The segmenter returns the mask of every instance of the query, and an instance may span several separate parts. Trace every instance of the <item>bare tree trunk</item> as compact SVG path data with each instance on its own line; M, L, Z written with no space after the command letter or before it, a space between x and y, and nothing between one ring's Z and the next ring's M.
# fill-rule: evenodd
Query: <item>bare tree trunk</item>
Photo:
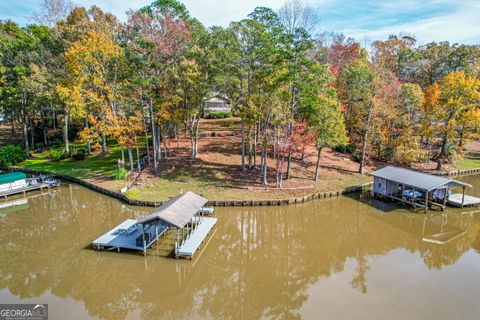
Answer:
M241 165L242 171L245 171L246 167L245 169L245 121L243 117L242 117L241 121L242 141L242 147L241 145L242 151L242 163Z
M87 152L90 156L92 150L91 149L91 142L89 141L87 141ZM85 118L85 127L88 128L89 128L88 118L86 116Z
M161 131L161 126L157 126L156 129L157 138L156 142L157 158L159 161L162 160L163 156L162 157L161 139L162 136Z
M290 145L288 151L287 165L286 180L290 179L291 175L291 162L292 148Z
M262 148L262 150L264 161L264 163L262 169L262 183L263 185L267 185L267 150L265 142Z
M164 150L164 158L167 159L168 155L167 138L168 140L168 124L167 126L163 126L164 130L163 134Z
M280 178L280 182L279 187L281 190L283 183L284 167L284 160L285 158L283 154L282 153L281 167Z
M145 139L146 148L147 158L147 162L149 166L151 164L150 157L149 142L148 135L148 131L146 119L145 117L144 121Z
M69 152L70 151L69 147L68 134L69 118L69 114L67 109L65 109L64 120L64 127L63 134L64 144L64 148L65 152Z
M441 148L440 153L437 160L437 165L436 169L437 171L441 171L443 168L443 164L444 158L446 154L446 148L448 140L447 138L447 134L445 133L444 132L442 140L442 144Z
M105 134L102 134L102 156L105 156L107 154L108 150L107 143L107 139Z
M157 149L156 136L155 125L155 121L153 109L152 102L150 98L148 98L148 106L150 115L151 123L152 140L153 154L154 171L156 174L157 170L157 152L156 154Z
M181 148L180 147L180 131L179 124L178 124L176 125L175 126L176 133L177 145L177 149Z
M133 160L134 162L133 158L133 154L132 149L133 148L129 147L128 147L127 151L128 149L129 163L130 171L133 171L134 169Z
M359 173L364 174L365 170L364 168L365 164L365 160L366 152L368 141L368 137L370 129L370 124L373 113L373 97L371 103L370 101L369 109L367 117L367 123L366 123L364 135L363 140L363 144L362 148L361 159L359 169Z
M318 147L318 152L316 166L315 175L314 180L316 181L318 180L319 168L320 164L321 154L323 147Z
M279 156L278 156L275 158L276 162L276 188L278 189L280 185L280 163Z
M252 130L251 125L249 125L248 134L248 168L251 169L252 169L252 134Z
M48 133L45 119L48 118L41 112L43 134L44 146L46 147L48 144Z
M267 159L268 155L267 149L268 141L267 133L268 135L268 120L269 119L265 120L264 135L263 147L264 159L264 164L263 168L262 181L263 185L267 185L267 173L268 163Z
M141 170L141 164L140 157L139 148L137 143L137 139L135 137L136 147L137 163L137 167L140 172Z
M124 149L125 149L122 145L121 150L121 160L123 166L125 163L125 154Z
M22 110L23 120L23 129L24 141L25 149L28 153L29 149L29 143L28 134L27 117L25 116L23 111Z
M30 121L31 133L31 137L30 135L31 141L31 148L34 149L35 149L35 143L34 136L35 132L34 129L34 125L32 121Z
M57 128L56 127L56 117L55 110L52 109L52 123L54 132L56 132ZM51 106L52 108L52 103Z
M255 120L254 127L254 142L253 159L253 168L256 169L257 163L256 159L257 155L257 123Z

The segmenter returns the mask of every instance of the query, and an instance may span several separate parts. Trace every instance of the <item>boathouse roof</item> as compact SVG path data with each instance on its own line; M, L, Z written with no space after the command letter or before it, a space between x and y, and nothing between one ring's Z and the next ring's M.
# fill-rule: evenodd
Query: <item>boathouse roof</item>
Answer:
M8 183L13 182L20 180L26 179L27 178L25 173L21 172L14 172L12 173L1 174L0 177L0 184Z
M468 184L451 178L442 177L407 169L392 166L388 166L371 173L372 176L395 182L408 186L414 187L421 190L428 191L440 188L472 187Z
M139 225L145 223L158 219L171 226L182 228L191 220L208 201L208 200L192 192L187 192L187 193L174 197L166 201L151 214L138 221Z

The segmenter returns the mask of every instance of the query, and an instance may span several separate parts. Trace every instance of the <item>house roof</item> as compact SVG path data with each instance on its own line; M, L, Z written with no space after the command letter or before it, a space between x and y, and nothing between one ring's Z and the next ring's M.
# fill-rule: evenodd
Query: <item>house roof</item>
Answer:
M187 192L187 193L174 197L166 201L151 214L142 219L137 222L141 224L158 219L171 226L182 228L186 225L201 208L206 204L208 200L192 192Z
M1 174L0 177L0 184L8 183L20 180L26 179L27 177L25 173L21 172L12 172L14 173Z
M407 169L390 166L388 166L371 173L372 176L392 181L426 191L427 191L443 187L453 188L458 187L472 187L469 184L449 178L442 177Z
M208 102L209 102L216 99L221 100L224 102L229 103L230 103L230 100L227 98L218 94L211 96L205 101Z

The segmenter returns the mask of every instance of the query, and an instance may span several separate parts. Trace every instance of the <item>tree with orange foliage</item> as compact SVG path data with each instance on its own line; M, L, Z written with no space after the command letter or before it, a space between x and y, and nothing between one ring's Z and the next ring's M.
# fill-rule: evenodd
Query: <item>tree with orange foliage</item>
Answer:
M122 66L124 58L123 49L105 34L89 31L86 37L73 43L65 54L65 58L68 71L67 76L61 84L57 86L57 93L67 107L67 113L79 118L89 114L95 115L101 124L92 128L99 128L102 138L102 155L107 154L106 138L109 132L107 128L113 127L113 123L118 115L118 109L121 102L125 83L122 78Z

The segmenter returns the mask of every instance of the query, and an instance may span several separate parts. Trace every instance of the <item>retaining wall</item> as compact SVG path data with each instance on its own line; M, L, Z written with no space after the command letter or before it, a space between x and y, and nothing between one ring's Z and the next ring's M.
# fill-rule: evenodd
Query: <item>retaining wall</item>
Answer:
M308 202L312 200L339 196L345 194L360 192L371 188L373 182L369 182L364 184L353 186L338 190L314 193L301 197L288 199L272 200L232 200L210 201L206 205L219 207L250 206L273 206L288 205ZM73 182L103 194L120 200L130 205L150 207L159 207L163 202L147 201L130 199L124 194L100 187L92 183L78 178L63 174L58 174L42 171L23 168L16 168L8 167L4 170L13 171L19 171L31 174L51 174L63 180ZM457 170L444 173L432 173L436 175L449 176L469 175L480 174L480 168L467 170Z

